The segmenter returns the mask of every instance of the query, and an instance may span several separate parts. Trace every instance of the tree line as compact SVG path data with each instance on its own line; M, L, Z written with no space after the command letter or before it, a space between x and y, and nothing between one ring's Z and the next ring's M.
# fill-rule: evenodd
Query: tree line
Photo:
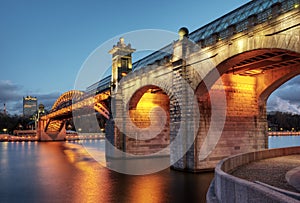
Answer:
M17 129L21 129L24 130L29 128L28 124L32 121L30 118L25 117L18 115L12 115L1 113L0 114L0 133L6 133L13 134L13 131Z
M271 112L267 114L268 125L269 131L300 131L300 115L284 112Z

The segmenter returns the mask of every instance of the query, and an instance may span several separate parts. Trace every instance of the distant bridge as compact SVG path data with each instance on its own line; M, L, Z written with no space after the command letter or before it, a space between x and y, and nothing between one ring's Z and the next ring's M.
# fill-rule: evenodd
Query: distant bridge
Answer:
M213 168L219 160L233 154L265 149L268 145L266 111L266 102L270 94L284 83L300 73L300 45L299 41L300 25L299 0L254 0L202 27L189 34L187 30L181 29L180 38L176 41L132 64L130 54L136 50L125 44L122 38L110 52L113 57L112 75L91 86L86 92L72 91L63 94L54 105L50 113L40 118L38 133L41 140L64 140L66 123L77 110L86 113L74 117L89 116L96 116L101 130L105 132L107 139L120 151L138 155L151 155L169 147L171 163L176 169L195 170ZM149 139L136 139L138 129L141 134L157 131L156 136ZM181 146L170 144L181 136ZM89 123L82 123L82 131L87 132ZM107 151L107 156L115 156L114 151ZM192 104L194 95L196 99L196 106ZM160 107L159 111L151 111L155 107ZM165 115L161 114L161 110L165 111ZM191 146L185 145L192 141Z

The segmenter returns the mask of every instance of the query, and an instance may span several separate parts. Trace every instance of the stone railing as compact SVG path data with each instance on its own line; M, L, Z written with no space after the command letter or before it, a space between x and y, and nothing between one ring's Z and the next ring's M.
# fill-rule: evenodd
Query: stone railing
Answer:
M262 184L247 181L233 176L229 174L232 171L239 166L247 164L251 162L269 158L296 154L300 154L300 147L291 147L289 148L282 148L246 153L237 155L229 157L219 162L215 169L215 177L210 186L209 190L207 194L207 202L212 203L223 202L221 203L231 202L229 203L238 202L276 202L280 203L287 202L291 203L294 202L300 202L300 201L293 198L287 195L289 192L284 193L274 189L267 187Z

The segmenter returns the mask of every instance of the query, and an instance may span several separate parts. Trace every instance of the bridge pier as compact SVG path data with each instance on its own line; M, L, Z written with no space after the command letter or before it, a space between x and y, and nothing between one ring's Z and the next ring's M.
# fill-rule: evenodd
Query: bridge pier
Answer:
M112 91L112 96L111 109L113 113L113 120L109 120L106 124L106 134L110 144L106 149L106 156L112 158L132 158L132 156L147 157L156 157L165 156L170 158L167 165L177 169L192 171L195 169L194 150L194 141L198 124L196 113L198 110L194 96L194 91L190 86L186 78L182 78L182 74L187 73L184 61L177 57L174 60L174 64L170 63L168 67L161 66L159 70L153 68L148 75L153 74L155 76L148 78L152 80L137 80L129 84L125 83L118 84L118 91ZM179 42L177 55L183 54L179 52L181 48L181 42ZM153 67L158 68L155 64Z
M226 105L224 111L226 115L225 123L223 124L217 120L212 124L211 115L213 108L217 109L223 106L216 103L211 103L210 95L214 95L216 98L220 92L219 85L213 85L208 93L201 94L199 88L197 92L200 112L200 125L198 134L195 143L196 148L195 159L196 163L195 164L197 169L214 168L217 163L222 159L231 155L241 153L265 149L268 146L266 133L267 131L266 106L265 102L261 104L258 99L256 89L257 85L257 81L255 77L235 75L233 74L225 74L219 79L223 86L226 98ZM205 139L208 135L208 132L212 126L214 125L212 134L219 132L213 132L222 130L220 138L217 142L214 149L206 159L202 160L200 159L201 155L200 151Z
M47 129L50 123L51 123L51 119L45 119L45 117L41 119L40 119L38 123L38 127L37 134L40 141L64 141L66 136L66 125L65 121L64 121L58 125L60 125L58 130L54 131L51 131L47 132Z

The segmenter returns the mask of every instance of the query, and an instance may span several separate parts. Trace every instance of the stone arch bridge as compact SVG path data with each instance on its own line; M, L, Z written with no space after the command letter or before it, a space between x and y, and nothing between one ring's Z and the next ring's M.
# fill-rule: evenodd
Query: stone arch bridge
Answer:
M268 147L266 111L266 102L270 94L284 83L300 73L300 44L299 40L300 32L300 19L299 0L254 0L202 27L190 33L185 29L181 29L179 39L163 48L134 63L131 62L131 54L135 51L121 39L118 43L110 52L113 58L112 75L91 86L91 90L85 92L71 91L61 96L56 103L49 114L41 118L39 128L39 135L42 140L54 140L63 138L62 126L65 120L69 118L73 110L86 108L91 109L93 113L99 114L103 121L107 139L117 150L136 155L170 154L171 163L175 168L193 171L197 170L213 168L220 159L234 154L264 149ZM107 156L117 156L113 149L108 149ZM172 144L180 135L180 140L174 145ZM52 127L59 123L59 128Z

